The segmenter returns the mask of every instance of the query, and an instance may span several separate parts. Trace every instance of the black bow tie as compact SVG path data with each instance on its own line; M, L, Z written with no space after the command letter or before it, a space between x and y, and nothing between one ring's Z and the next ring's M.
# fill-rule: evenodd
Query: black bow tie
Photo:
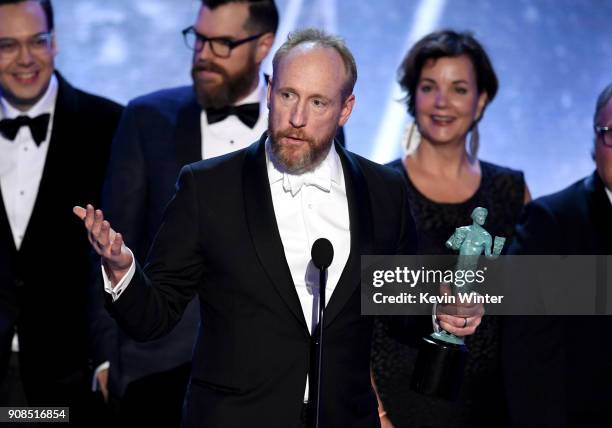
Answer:
M259 103L252 103L250 104L246 104L235 106L228 106L220 108L207 108L206 111L208 124L212 124L222 121L231 115L236 115L247 127L253 128L257 122L259 117Z
M7 139L13 141L15 138L19 130L23 126L29 126L31 134L37 146L38 146L45 140L47 132L48 124L50 118L50 114L46 113L33 118L23 115L13 119L6 119L0 120L0 133Z

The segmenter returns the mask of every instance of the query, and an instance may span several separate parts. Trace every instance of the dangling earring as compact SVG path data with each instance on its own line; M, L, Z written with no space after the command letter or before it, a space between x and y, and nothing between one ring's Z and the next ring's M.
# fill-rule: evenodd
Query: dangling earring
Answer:
M477 158L479 147L479 136L478 125L475 121L470 133L468 157L469 156L471 162L474 162Z
M417 125L415 121L406 126L403 139L404 157L409 155L413 153L419 145L421 141L421 135L419 131Z

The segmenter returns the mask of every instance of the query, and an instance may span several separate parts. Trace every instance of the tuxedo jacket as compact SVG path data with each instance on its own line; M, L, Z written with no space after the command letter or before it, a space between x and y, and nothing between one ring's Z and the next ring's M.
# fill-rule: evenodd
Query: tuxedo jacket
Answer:
M91 280L90 259L91 249L81 221L72 213L72 206L99 202L113 135L120 118L122 107L114 102L80 91L72 86L57 72L58 91L49 146L36 200L20 249L16 249L2 198L0 198L0 335L1 339L0 358L5 364L10 352L10 342L16 327L19 337L21 370L24 380L36 378L39 382L59 381L80 376L88 364L89 347L88 334L88 284Z
M125 242L133 251L138 261L144 262L149 248L159 227L165 207L174 194L177 177L182 166L202 159L201 112L192 85L158 91L138 98L128 103L113 144L111 159L104 188L103 207L105 214L115 229L122 232ZM191 360L200 318L196 300L188 306L181 320L169 334L157 340L145 343L136 342L123 332L109 316L103 305L103 293L99 280L95 287L99 302L95 327L100 339L96 347L96 364L107 360L111 362L109 387L114 394L121 397L130 382L148 375L172 369ZM338 135L345 138L341 130Z
M115 303L107 299L109 309L122 328L137 340L151 340L166 334L177 323L189 301L198 295L202 322L193 356L192 376L184 407L183 424L188 427L293 427L299 422L307 374L312 372L311 356L313 345L285 256L274 213L264 151L265 134L260 141L243 150L186 166L180 174L176 193L165 214L144 270L138 267L134 278ZM336 143L344 173L349 211L351 242L349 259L326 308L324 326L325 339L322 388L323 427L379 427L376 401L369 377L372 318L360 315L360 255L365 254L415 253L416 235L402 179L396 172L348 152Z
M537 317L505 317L504 332L504 363L510 412L515 426L601 427L610 425L608 407L612 397L612 344L607 338L612 330L612 316L593 316ZM527 205L516 230L515 239L509 250L510 254L591 255L612 255L612 206L605 192L605 186L596 172L557 193L538 199Z

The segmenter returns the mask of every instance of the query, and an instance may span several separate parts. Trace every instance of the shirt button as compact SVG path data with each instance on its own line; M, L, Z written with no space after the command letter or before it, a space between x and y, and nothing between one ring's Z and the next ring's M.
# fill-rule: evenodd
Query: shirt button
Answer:
M20 195L22 195L23 196L25 192L22 190L20 191Z
M234 144L235 143L234 140L230 140L230 144Z
M312 209L312 204L308 204L308 208L311 209Z
M28 151L28 147L24 147L23 149L26 153Z

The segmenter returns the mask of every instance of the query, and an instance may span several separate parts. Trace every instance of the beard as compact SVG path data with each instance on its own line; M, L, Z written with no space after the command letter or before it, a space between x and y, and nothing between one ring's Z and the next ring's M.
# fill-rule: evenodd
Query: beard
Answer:
M237 74L230 76L226 69L211 61L198 61L192 68L191 73L194 84L197 100L202 108L219 108L231 105L248 95L254 83L258 77L258 67L253 58L249 58L247 66ZM206 85L198 80L197 71L211 71L220 74L222 78L222 82L214 85Z
M279 170L292 174L297 175L314 170L326 157L333 142L333 139L336 133L336 129L334 129L320 138L316 138L309 135L301 129L291 129L275 130L272 124L270 114L268 128L268 132L271 142L271 160ZM281 145L281 139L286 137L295 138L304 141L299 146L285 145Z

